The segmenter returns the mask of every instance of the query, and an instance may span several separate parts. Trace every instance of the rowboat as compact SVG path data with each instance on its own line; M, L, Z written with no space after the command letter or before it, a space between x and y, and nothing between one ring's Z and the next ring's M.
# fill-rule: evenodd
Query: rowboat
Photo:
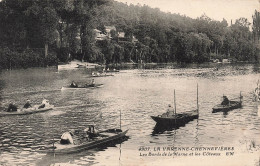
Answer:
M98 84L90 85L91 84L83 86L75 87L68 86L62 87L61 91L62 90L69 89L82 89L93 88L97 88L103 86L103 84Z
M107 70L104 72L119 72L119 70Z
M241 100L238 101L234 100L230 100L228 104L226 105L219 104L214 106L212 109L212 113L220 112L223 111L221 112L226 112L234 109L241 108L242 106L242 100L243 96L242 96L240 91L240 95L239 99Z
M39 108L41 109L37 108L41 105L35 105L34 107L25 109L23 108L24 109L19 109L15 112L0 112L0 116L4 116L17 115L25 115L38 113L43 112L45 112L53 109L54 107L53 105L47 106L49 107Z
M213 109L212 113L220 112L223 111L223 112L228 111L239 108L243 107L242 106L242 101L230 101L228 105L223 105L219 104L213 107Z
M189 111L181 113L177 113L175 116L174 114L169 116L167 113L163 113L162 115L155 116L151 116L152 119L157 122L157 124L169 125L180 126L185 124L193 120L198 118L199 116L197 108L196 110Z
M109 74L101 74L99 75L93 75L90 77L104 77L113 76L115 75Z
M183 125L193 120L198 118L199 117L198 100L198 85L197 88L197 109L195 110L188 111L180 113L176 113L176 106L175 89L174 92L174 102L175 108L173 111L170 104L169 107L170 108L167 112L162 114L162 115L155 116L151 116L152 119L159 125L164 125L175 126L175 127Z
M99 132L97 137L95 137L92 139L86 139L82 141L79 141L82 143L76 144L61 144L58 142L54 143L54 148L51 150L47 151L47 153L64 154L74 153L89 149L95 148L105 144L112 143L124 137L128 131L128 130L123 131L120 129L109 129L107 130L106 130Z

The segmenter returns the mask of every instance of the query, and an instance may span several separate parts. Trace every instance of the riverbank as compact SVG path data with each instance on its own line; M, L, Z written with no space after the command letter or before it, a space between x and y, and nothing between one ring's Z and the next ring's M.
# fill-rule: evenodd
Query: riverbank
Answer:
M92 69L97 67L98 66L102 66L100 65L95 63L83 62L82 62L78 60L74 60L66 64L58 65L58 70L71 70L81 68Z

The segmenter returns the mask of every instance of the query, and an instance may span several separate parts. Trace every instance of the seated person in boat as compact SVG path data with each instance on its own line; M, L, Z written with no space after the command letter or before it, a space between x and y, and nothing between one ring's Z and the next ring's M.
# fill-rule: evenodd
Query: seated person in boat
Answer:
M168 116L173 116L174 114L174 107L173 109L170 103L168 106L168 108L166 114Z
M70 86L70 87L74 87L75 88L79 86L77 85L73 80Z
M7 112L16 112L17 110L17 106L13 103L11 102L8 107Z
M67 144L74 144L73 139L74 134L74 130L71 130L71 131L63 133L61 137L60 144L64 144L62 145Z
M228 98L226 97L228 96L223 96L223 100L221 104L222 105L229 105L229 101L230 102Z
M94 125L90 125L89 127L84 130L87 134L87 136L89 139L93 139L93 138L98 136L99 135L95 132Z
M90 84L88 85L90 86L94 86L95 84L95 83L94 79L92 79Z
M49 101L45 99L43 99L42 103L38 108L38 109L48 107L50 106Z
M30 103L30 100L28 98L23 108L28 109L26 108L31 108L32 107Z

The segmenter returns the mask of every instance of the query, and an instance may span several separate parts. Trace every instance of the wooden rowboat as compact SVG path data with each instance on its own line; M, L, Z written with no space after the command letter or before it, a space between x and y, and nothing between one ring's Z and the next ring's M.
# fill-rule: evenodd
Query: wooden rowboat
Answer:
M54 107L55 106L51 105L47 107L38 109L38 107L41 105L38 105L31 108L25 109L19 109L15 112L0 112L0 116L4 116L17 115L25 115L38 113L43 112L45 112L53 109Z
M93 75L90 77L104 77L113 76L115 75L109 74L101 74L99 75Z
M229 105L223 105L219 104L213 107L213 109L212 113L220 112L223 111L221 112L229 111L234 109L241 108L242 106L242 101L230 101Z
M110 71L110 73L113 72L119 72L119 70L106 70L105 72L109 73Z
M54 143L54 149L47 151L47 153L64 154L74 153L89 149L95 148L105 144L112 143L124 137L128 130L123 131L120 129L109 129L98 133L98 136L92 139L83 141L83 143L77 144L64 144L66 145L61 144L58 142Z
M93 85L88 85L76 87L66 86L61 88L63 89L60 90L71 89L82 89L93 88L97 88L103 86L103 84L95 84Z
M151 116L152 119L157 122L157 124L169 125L180 126L185 124L188 123L188 122L198 118L199 117L198 110L191 110L193 111L189 111L182 113L177 113L175 116L174 114L170 116L169 116L165 113L164 113L161 115L155 116Z
M176 104L175 89L174 92L174 103L175 107L174 112L170 111L171 112L167 111L167 112L162 114L162 115L155 116L151 116L152 119L157 122L157 125L165 125L174 126L176 127L184 125L190 121L191 121L198 118L199 117L199 113L198 96L198 84L197 86L197 109L195 110L188 111L181 113L176 113Z

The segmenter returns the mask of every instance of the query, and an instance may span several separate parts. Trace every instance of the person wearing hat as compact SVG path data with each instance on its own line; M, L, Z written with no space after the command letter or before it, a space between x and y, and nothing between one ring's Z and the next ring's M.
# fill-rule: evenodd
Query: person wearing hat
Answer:
M28 109L26 108L31 108L32 107L30 103L30 100L28 98L23 108Z
M229 105L229 98L228 100L227 96L223 96L223 100L221 104L222 105Z
M13 103L11 102L8 107L7 112L16 112L17 110L17 106Z
M167 113L166 111L167 116L171 116L174 115L174 110L171 105L170 103L168 106Z
M71 131L63 133L61 137L60 143L63 144L74 144L73 140L74 132L72 129Z

